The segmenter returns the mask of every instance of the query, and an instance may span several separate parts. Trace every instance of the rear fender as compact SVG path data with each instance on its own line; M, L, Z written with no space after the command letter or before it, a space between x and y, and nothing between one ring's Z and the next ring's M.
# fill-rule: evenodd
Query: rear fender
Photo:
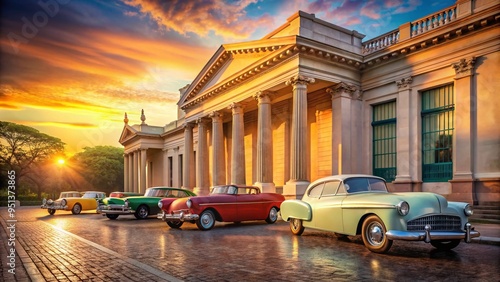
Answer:
M281 216L284 221L288 221L291 218L295 218L300 219L306 221L310 221L312 217L312 211L311 206L307 203L303 201L299 200L287 200L282 203L280 208Z

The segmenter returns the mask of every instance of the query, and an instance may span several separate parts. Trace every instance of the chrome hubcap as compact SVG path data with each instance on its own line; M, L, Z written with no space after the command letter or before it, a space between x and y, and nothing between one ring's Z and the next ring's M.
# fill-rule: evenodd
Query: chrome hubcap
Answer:
M213 219L211 215L207 213L203 215L202 214L201 220L201 224L205 227L209 227L212 223Z
M273 207L270 211L269 217L272 221L276 221L277 219L277 210L274 208Z
M369 240L372 245L379 245L383 242L384 238L384 233L382 227L377 223L372 223L369 228L367 232L368 232L367 236Z

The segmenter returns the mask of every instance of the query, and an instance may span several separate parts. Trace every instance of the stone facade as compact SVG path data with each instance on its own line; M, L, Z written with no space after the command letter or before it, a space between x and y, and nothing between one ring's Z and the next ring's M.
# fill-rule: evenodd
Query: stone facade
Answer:
M162 185L184 187L206 195L210 186L229 183L255 185L266 191L283 193L287 198L300 198L308 184L317 178L333 174L352 173L374 174L373 121L374 106L390 102L396 102L394 147L396 175L389 185L392 191L429 191L445 195L449 199L475 203L483 201L500 201L500 120L500 100L496 97L500 84L498 77L500 57L500 1L470 1L458 0L456 5L423 18L402 25L397 29L365 42L362 34L335 25L300 11L289 18L285 24L260 40L222 45L191 84L180 90L178 120L164 126L147 126L143 118L141 125L129 125L127 118L120 141L125 148L125 191L143 191L146 187ZM452 174L446 181L427 181L423 178L422 93L445 85L451 86L453 95L452 112L453 125L449 134L452 147L448 150Z

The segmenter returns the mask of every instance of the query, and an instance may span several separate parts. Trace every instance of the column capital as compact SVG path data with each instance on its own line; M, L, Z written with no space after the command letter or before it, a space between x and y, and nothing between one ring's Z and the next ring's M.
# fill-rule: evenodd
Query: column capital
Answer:
M218 111L213 111L208 115L212 120L212 122L218 122L216 121L220 122L222 120L223 114L222 112Z
M462 58L459 62L453 63L451 65L454 69L456 73L456 79L464 77L473 75L474 73L474 69L476 58L472 57L468 59Z
M414 79L410 76L397 81L395 81L398 88L398 90L405 90L409 89L411 84L413 80Z
M264 90L266 91L258 91L254 96L254 97L258 102L258 104L269 104L271 101L271 94L272 96L275 92Z
M294 76L284 83L287 85L291 85L295 87L297 84L304 85L310 84L315 82L315 79L301 75L298 75Z
M234 115L238 114L242 114L243 112L243 105L240 103L232 102L227 108L232 110L232 114Z
M190 123L185 123L183 126L183 127L185 130L189 130L193 128L194 127L194 123L188 122Z
M344 97L356 99L360 100L362 96L362 92L357 86L343 82L341 82L336 85L330 88L327 88L326 91L328 93L332 96L332 100L333 99L340 97Z
M208 119L204 117L202 117L197 119L196 120L195 122L198 126L206 124L208 121Z

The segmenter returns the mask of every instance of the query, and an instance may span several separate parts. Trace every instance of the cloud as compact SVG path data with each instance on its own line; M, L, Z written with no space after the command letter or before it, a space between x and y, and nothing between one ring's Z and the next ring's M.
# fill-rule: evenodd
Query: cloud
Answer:
M98 126L94 124L88 123L69 123L63 122L52 121L48 122L22 122L26 125L33 126L48 126L52 127L71 128L81 128L86 129L93 128L97 128Z
M168 31L172 30L180 34L188 37L193 34L206 38L213 34L228 39L243 39L251 36L259 26L274 26L273 18L267 14L252 18L248 16L245 10L249 5L257 3L257 0L245 0L234 2L216 0L198 1L188 1L180 0L166 1L144 0L123 0L124 3L130 6L138 8L140 12L147 15Z

